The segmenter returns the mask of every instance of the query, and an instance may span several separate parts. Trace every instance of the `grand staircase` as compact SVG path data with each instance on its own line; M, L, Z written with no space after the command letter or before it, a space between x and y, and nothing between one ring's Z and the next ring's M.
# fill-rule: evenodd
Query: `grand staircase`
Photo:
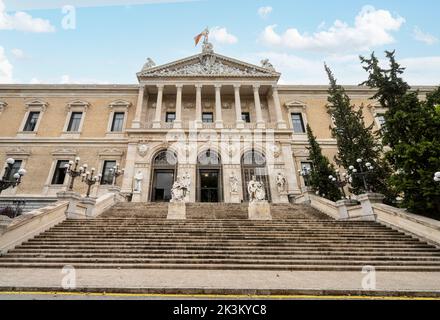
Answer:
M440 271L440 250L409 236L374 222L347 222L335 221L309 207L300 205L271 205L273 221L247 221L247 206L242 204L188 204L186 221L167 221L167 204L148 204L120 203L95 220L67 220L21 245L0 258L0 268L61 268L68 264L78 268L135 268L202 269L303 270L360 271L363 266L372 265L378 270L399 271Z

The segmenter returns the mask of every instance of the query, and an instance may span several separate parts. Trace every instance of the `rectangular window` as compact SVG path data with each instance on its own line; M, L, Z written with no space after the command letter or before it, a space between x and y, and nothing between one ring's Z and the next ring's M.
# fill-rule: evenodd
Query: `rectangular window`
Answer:
M309 162L301 162L301 171L306 171L310 172L310 171L312 168L312 164ZM309 186L308 179L304 179L305 186L307 187Z
M302 114L300 113L292 113L291 116L293 127L294 132L297 133L305 133L304 122L303 124Z
M79 130L82 117L82 112L72 112L67 130L69 132L78 132Z
M63 185L65 180L66 174L66 170L65 165L69 163L69 161L67 160L58 160L56 166L51 184L54 185Z
M24 128L23 131L30 132L34 131L36 127L40 113L41 112L30 112L29 114Z
M113 132L119 132L123 131L123 126L125 115L125 113L123 112L115 112L113 118L111 130Z
M104 164L102 172L101 185L111 185L113 182L113 176L111 171L116 165L116 161L111 161L105 161Z
M12 168L10 172L8 177L6 178L10 181L11 181L15 180L14 176L21 168L22 164L22 160L15 160L14 165L13 163Z
M213 113L211 112L204 112L202 115L202 122L205 123L212 123L214 122Z
M249 123L250 123L250 113L248 112L242 112L241 117L244 122Z
M171 123L175 121L176 117L176 116L175 112L167 112L166 115L166 121L167 123Z

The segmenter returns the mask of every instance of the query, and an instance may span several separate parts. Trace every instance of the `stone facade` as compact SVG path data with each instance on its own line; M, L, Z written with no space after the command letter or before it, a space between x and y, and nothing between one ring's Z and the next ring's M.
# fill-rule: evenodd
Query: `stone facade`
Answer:
M205 52L160 67L148 62L138 75L139 85L0 85L0 163L11 157L22 161L21 165L28 173L19 187L2 192L1 196L20 195L50 197L67 188L68 176L62 184L52 184L57 160L72 160L79 155L82 162L102 173L105 160L117 161L126 171L117 183L125 194L133 193L134 175L140 170L143 174L141 193L136 199L143 202L167 199L167 190L157 184L188 172L192 181L189 202L204 201L235 202L246 201L245 183L250 178L245 175L256 171L265 184L271 202L285 202L286 194L291 198L302 193L305 184L298 174L302 162L308 162L307 137L304 132L295 132L291 114L301 114L302 126L310 124L326 156L332 160L337 150L329 129L332 123L326 111L327 86L305 86L277 85L281 75L266 65L256 66L211 52ZM347 91L355 105L363 104L366 124L374 122L377 129L380 124L377 116L384 112L370 98L374 91L364 87L346 86ZM166 166L156 163L156 156L165 149L175 154L177 162ZM260 166L250 163L246 172L243 157L251 152L264 156L266 162ZM213 165L200 163L199 155L209 151L216 155L220 162ZM280 171L287 180L285 194L279 194L275 178ZM40 112L34 130L24 130L31 112ZM75 131L69 130L73 113L83 113ZM91 194L96 195L107 192L109 185L96 185ZM230 181L231 174L238 178L238 190L233 191ZM75 182L75 190L84 193L87 187L79 181ZM112 130L117 115L120 130ZM420 92L423 96L433 88L423 87ZM166 122L167 115L173 118L174 122Z

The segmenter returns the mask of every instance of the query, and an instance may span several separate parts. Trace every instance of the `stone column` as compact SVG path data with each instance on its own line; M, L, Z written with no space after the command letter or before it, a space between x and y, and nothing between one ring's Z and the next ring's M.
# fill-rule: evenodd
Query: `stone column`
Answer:
M241 85L239 84L235 84L234 87L235 100L236 120L236 127L239 128L244 128L244 122L242 119L241 99L240 96L240 89Z
M183 85L181 84L177 84L176 86L177 90L176 99L176 118L173 125L174 128L181 128L182 126L182 95Z
M202 86L201 84L197 84L195 85L196 89L196 117L195 119L196 127L200 127L202 122Z
M153 122L153 128L160 128L161 126L161 119L162 109L163 93L164 85L157 85L158 91L157 98L156 109L155 118Z
M135 116L132 122L132 128L140 128L141 126L141 118L143 106L144 98L144 93L145 89L144 85L141 85L139 88L138 98L137 103L135 114Z
M282 129L286 129L287 127L285 121L283 120L282 113L279 96L277 86L273 85L275 86L272 86L272 94L274 102L275 111L277 124L277 128Z
M260 86L258 83L257 85L253 85L254 96L256 115L256 120L257 128L263 128L265 127L265 123L262 116L261 104L260 100L259 91Z
M215 102L216 116L215 114L216 119L215 124L216 128L223 128L222 112L221 95L221 89L222 85L220 84L215 84Z

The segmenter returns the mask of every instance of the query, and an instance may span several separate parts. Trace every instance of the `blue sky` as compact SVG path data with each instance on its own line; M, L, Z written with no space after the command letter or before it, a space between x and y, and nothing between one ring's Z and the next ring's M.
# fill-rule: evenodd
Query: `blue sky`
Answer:
M438 17L440 10L440 0L401 1L391 0L382 1L370 0L335 0L331 1L317 0L298 1L275 0L202 0L187 1L135 0L130 1L110 0L69 1L57 0L0 0L0 83L137 83L135 73L140 70L147 57L151 57L159 65L200 52L200 48L194 48L193 37L207 26L211 29L211 38L216 52L257 64L262 59L267 57L283 75L280 83L293 84L326 84L327 80L322 66L325 61L331 66L342 84L357 84L365 79L365 75L359 63L358 54L366 55L373 50L382 56L384 50L396 49L398 58L407 68L406 78L413 85L440 85L440 23ZM61 8L67 3L73 5L75 10L71 8L63 13Z

